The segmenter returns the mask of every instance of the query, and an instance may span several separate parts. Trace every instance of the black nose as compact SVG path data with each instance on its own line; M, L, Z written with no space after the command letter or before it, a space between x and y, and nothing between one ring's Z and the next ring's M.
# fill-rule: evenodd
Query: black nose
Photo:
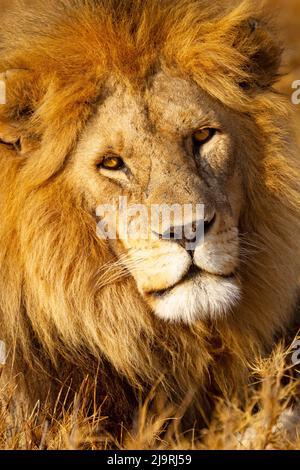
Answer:
M214 224L216 219L216 215L214 213L211 217L205 220L201 219L185 224L186 225L171 226L166 230L162 233L157 234L160 239L169 240L175 241L190 251L193 251L192 245L201 240L208 232Z

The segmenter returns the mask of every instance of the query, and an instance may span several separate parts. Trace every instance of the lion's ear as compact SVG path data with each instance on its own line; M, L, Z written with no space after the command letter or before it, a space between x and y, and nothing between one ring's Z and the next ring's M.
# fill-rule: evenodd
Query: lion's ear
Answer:
M240 87L246 89L261 88L265 89L273 85L279 77L279 70L281 62L282 48L276 38L268 22L262 19L250 18L241 23L235 32L234 44L233 45L245 58L245 62L244 66L247 78L246 80L239 83Z
M21 69L11 69L0 74L0 147L20 153L25 153L29 150L30 142L29 122L34 110L34 103L35 99L33 91L35 89L34 78L30 71Z

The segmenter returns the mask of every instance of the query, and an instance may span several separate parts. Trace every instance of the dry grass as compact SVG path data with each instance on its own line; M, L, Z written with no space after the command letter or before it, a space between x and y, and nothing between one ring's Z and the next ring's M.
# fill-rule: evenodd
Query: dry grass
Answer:
M234 397L228 402L221 401L217 403L215 414L209 427L200 431L194 430L185 435L180 433L180 413L175 413L169 408L164 407L164 403L156 398L155 407L153 403L154 394L141 407L132 429L123 429L119 440L105 430L109 419L101 414L101 408L95 402L93 411L89 417L84 412L86 402L94 394L85 381L72 406L58 418L48 416L43 418L44 412L38 408L30 415L13 416L8 410L10 399L13 399L14 391L8 385L0 391L0 395L8 405L0 407L0 449L29 450L85 449L98 450L114 449L127 450L169 450L271 450L293 450L300 449L300 422L297 410L299 398L300 370L291 366L291 348L285 348L279 343L270 358L258 360L252 367L253 385L249 387L247 403L244 407Z
M155 392L146 403L142 404L133 429L123 429L121 437L117 439L105 430L109 418L101 414L101 406L95 402L93 412L90 417L84 414L85 403L94 393L85 382L72 405L61 417L48 416L38 407L29 416L25 411L16 417L9 409L14 396L14 390L9 383L0 392L0 449L106 449L110 448L129 449L240 449L300 449L300 424L298 433L296 424L300 419L296 411L299 399L300 371L291 367L291 349L284 347L281 343L275 346L272 356L266 359L260 359L252 366L253 384L249 389L247 402L244 406L233 397L229 402L218 402L214 416L208 428L198 432L194 430L187 435L180 434L180 413L165 407L163 402L156 398L155 407L153 403ZM300 79L300 57L299 53L300 43L300 0L272 0L272 4L277 3L282 12L282 36L288 46L285 58L286 70L290 72L280 83L280 89L290 94L292 80ZM12 3L0 0L1 9ZM297 118L300 125L300 104Z

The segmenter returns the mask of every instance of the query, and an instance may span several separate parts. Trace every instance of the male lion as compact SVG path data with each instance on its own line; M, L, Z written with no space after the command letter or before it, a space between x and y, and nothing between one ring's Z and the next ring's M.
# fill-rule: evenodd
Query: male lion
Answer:
M300 168L290 127L289 103L272 88L278 76L281 52L263 12L256 2L192 0L45 0L18 7L7 15L0 28L2 80L6 83L7 104L0 106L0 140L1 190L0 299L1 339L7 346L7 361L2 380L15 380L24 398L33 405L39 400L54 405L60 389L75 393L85 376L97 377L97 399L115 423L129 422L141 396L145 398L153 388L168 402L179 408L185 402L187 424L195 424L212 409L214 396L243 395L250 378L248 368L256 354L268 354L274 340L293 320L298 291L300 219ZM119 224L116 239L102 239L96 234L97 208L119 200L119 196L149 209L155 204L204 205L204 238L188 250L184 240L174 237L177 221L145 227L152 237L121 237ZM184 228L202 225L192 213Z

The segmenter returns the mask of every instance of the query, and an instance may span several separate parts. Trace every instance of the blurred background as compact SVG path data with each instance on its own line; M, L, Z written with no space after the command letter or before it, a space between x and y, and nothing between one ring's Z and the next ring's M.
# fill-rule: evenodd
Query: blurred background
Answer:
M283 65L286 72L290 72L290 76L286 77L286 80L283 81L288 87L292 81L296 79L300 80L300 0L267 0L267 2L270 6L270 10L273 11L275 18L277 18L281 36L281 39L285 47L285 51L283 59Z

